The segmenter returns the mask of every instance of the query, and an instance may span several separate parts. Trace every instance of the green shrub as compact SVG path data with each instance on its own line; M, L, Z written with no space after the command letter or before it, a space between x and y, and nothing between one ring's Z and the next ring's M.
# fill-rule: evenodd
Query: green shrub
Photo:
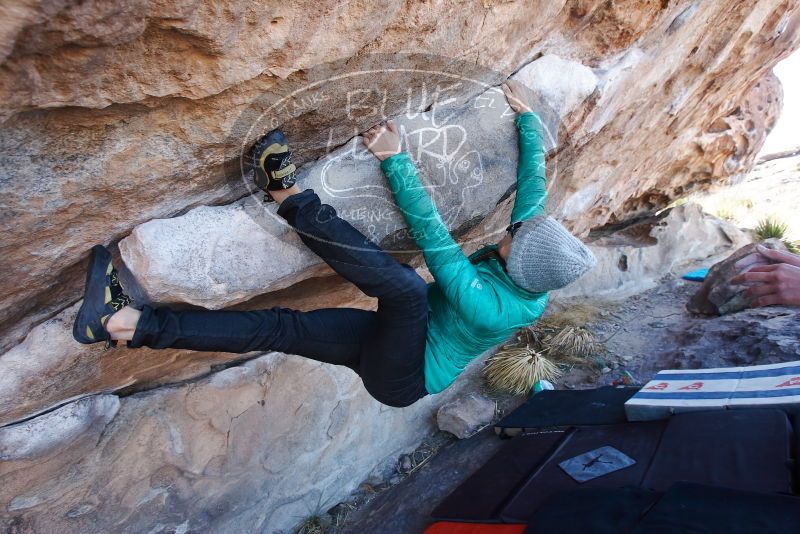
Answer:
M783 239L788 227L787 225L776 218L769 216L759 221L755 231L759 238L763 240L773 238Z

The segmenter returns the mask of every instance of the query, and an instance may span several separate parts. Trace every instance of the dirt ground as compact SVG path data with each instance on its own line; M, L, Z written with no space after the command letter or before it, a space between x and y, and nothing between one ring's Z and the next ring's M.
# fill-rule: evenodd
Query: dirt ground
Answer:
M656 288L619 302L573 302L555 313L577 314L589 318L588 327L604 344L605 349L585 365L573 368L556 384L558 388L590 388L608 384L627 370L641 383L647 382L660 369L689 369L773 363L800 359L800 309L768 308L747 311L723 317L694 316L685 311L684 305L700 284L666 276ZM372 488L373 493L364 498L357 509L346 509L347 515L336 532L355 533L371 532L396 533L420 533L430 523L429 514L440 501L498 450L502 442L490 427L471 438L459 441L440 436L435 455L407 476L399 476L384 488ZM513 409L514 402L506 402L507 409Z

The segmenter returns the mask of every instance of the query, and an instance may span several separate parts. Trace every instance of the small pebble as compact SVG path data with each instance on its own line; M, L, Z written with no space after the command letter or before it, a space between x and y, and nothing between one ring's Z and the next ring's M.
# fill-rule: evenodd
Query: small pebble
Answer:
M616 370L619 366L620 365L616 362L612 362L610 365L611 367L611 369Z
M376 486L380 486L383 482L383 478L379 476L375 475L377 476L372 476L368 478L365 482L367 485L375 487Z
M612 370L608 367L604 367L601 371L602 374L606 374L610 372Z

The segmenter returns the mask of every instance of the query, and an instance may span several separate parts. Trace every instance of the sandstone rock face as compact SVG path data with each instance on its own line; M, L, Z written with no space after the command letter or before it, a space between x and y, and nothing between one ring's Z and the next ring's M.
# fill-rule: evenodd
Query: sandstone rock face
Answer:
M287 532L302 518L335 505L376 469L392 463L434 430L436 407L458 393L458 387L404 409L388 408L371 399L352 370L273 353L191 383L120 398L107 395L86 398L33 420L0 429L0 525L3 531L104 533L110 530L137 532Z
M230 164L238 162L239 150L272 127L282 125L292 137L303 162L315 159L328 148L339 146L385 116L395 116L409 104L420 111L433 104L435 85L453 85L450 79L436 80L432 72L445 71L469 78L476 65L490 65L496 72L512 72L531 57L533 46L560 22L562 5L544 0L494 6L408 3L397 0L386 3L322 1L256 4L226 0L163 2L139 0L132 2L16 2L3 8L0 36L2 118L6 119L0 132L3 206L0 224L4 237L0 250L0 270L6 274L0 285L0 326L5 348L23 337L33 323L40 322L79 297L82 278L78 264L92 244L115 242L140 224L157 217L168 217L198 205L231 202L248 191ZM377 112L343 113L342 97L366 87ZM252 125L267 111L268 124ZM374 73L349 78L342 73L363 72ZM281 100L301 89L297 100ZM541 18L542 24L530 27L532 17ZM482 79L488 69L480 66L477 78Z
M0 425L8 424L52 409L70 401L90 395L111 391L129 393L189 379L208 374L216 368L254 357L257 353L241 355L226 353L142 349L132 352L122 347L106 352L101 345L79 345L72 340L72 321L81 303L77 303L55 317L34 328L24 341L0 357ZM291 292L276 292L248 304L247 308L256 309L278 306L305 310L319 308L320 293L326 296L326 305L374 309L376 300L363 295L352 285L336 277L329 277L293 287Z
M432 427L433 415L463 384L406 410L385 410L368 398L351 372L280 355L199 354L187 351L104 351L70 342L70 323L79 303L86 252L95 243L117 244L143 299L207 306L375 306L311 256L252 191L240 165L242 152L261 134L279 125L288 132L301 165L302 179L367 234L419 266L374 161L358 148L358 134L381 120L396 116L446 222L471 250L502 235L514 197L515 133L496 86L511 73L526 84L548 128L549 212L592 242L602 266L564 296L606 291L609 296L634 291L688 260L710 261L745 243L748 237L683 206L656 223L630 224L683 195L747 170L780 109L781 91L769 68L800 44L800 1L764 0L742 3L645 0L489 1L465 5L442 2L347 2L129 1L17 0L0 5L0 233L0 523L4 530L28 532L286 531L322 501L339 499L378 464L415 445ZM679 240L680 232L697 236L695 241Z
M646 290L656 285L659 279L668 273L679 275L695 265L712 265L737 248L750 242L752 237L732 224L703 213L698 204L685 204L674 208L660 218L647 220L620 230L610 235L598 238L589 245L598 260L597 266L575 283L553 294L559 297L564 298L586 295L610 299L620 299Z
M598 78L597 90L566 118L550 200L556 214L580 232L667 204L672 198L746 168L779 110L780 92L767 77L771 66L798 45L798 2L767 0L749 3L576 0L479 3L471 6L393 1L379 7L365 2L271 2L264 6L228 0L161 3L141 0L134 2L17 2L4 6L0 37L2 116L6 118L0 136L3 196L0 299L0 329L5 349L80 295L81 262L91 244L114 242L147 220L172 216L198 205L226 202L242 196L247 189L231 167L241 150L269 127L283 125L306 162L343 143L384 117L396 116L409 107L422 111L435 102L435 84L453 85L433 72L451 72L495 86L501 79L473 66L486 64L502 75L537 57L557 66L552 56L584 65ZM366 89L370 102L350 114L340 100L324 98ZM591 77L573 68L569 80L586 91ZM274 104L299 89L301 98L275 112ZM472 84L450 90L463 95L479 93ZM554 109L575 100L565 95L552 103ZM555 74L542 79L545 96Z

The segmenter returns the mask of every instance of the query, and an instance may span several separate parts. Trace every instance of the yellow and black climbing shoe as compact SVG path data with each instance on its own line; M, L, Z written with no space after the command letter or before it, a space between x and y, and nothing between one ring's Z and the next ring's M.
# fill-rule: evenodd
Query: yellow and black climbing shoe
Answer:
M275 201L269 193L271 191L286 189L294 185L296 178L295 174L296 168L291 159L292 154L289 150L287 138L281 130L277 129L271 131L257 141L249 154L249 163L254 171L254 179L256 186L265 192L265 202Z
M86 277L84 299L75 319L73 327L73 336L79 343L88 344L105 341L107 347L116 345L115 341L111 340L105 326L111 315L131 303L131 298L125 294L119 281L117 271L113 266L111 254L105 247L98 245L91 249L89 268Z

